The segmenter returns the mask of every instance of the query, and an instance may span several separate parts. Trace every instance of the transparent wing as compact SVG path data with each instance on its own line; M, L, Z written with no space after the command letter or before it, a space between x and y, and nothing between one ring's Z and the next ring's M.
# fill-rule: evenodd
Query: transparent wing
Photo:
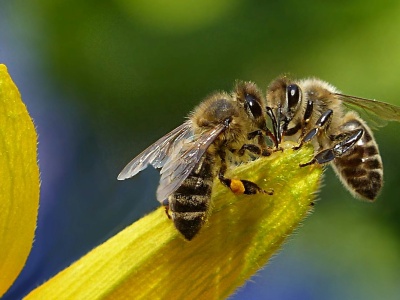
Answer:
M400 107L387 103L375 100L346 95L340 94L335 94L346 106L359 112L364 117L365 117L370 124L379 127L383 126L388 123L384 121L395 121L400 122Z
M159 168L163 167L168 158L178 145L182 145L182 141L193 137L191 121L187 121L175 129L158 140L142 152L126 165L117 178L119 180L123 180L132 177L142 170L146 168L148 164L152 164L155 168Z
M220 124L189 142L183 141L182 147L177 147L166 162L160 172L161 176L160 183L157 190L157 197L158 201L162 202L182 185L183 181L187 178L209 147L215 140L226 128L225 124Z

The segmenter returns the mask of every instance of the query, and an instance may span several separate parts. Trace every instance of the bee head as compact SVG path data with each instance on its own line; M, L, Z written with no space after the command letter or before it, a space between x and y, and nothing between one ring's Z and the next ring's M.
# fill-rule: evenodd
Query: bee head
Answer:
M301 104L302 98L302 93L300 87L294 83L290 83L286 77L282 77L272 82L268 89L267 94L267 112L272 121L275 134L278 141L280 143L283 134L287 129L288 125L298 110Z
M264 104L263 103L263 97L260 91L256 85L252 82L248 82L238 81L235 88L234 97L239 104L244 110L249 118L256 128L263 129L265 126L265 115L263 111Z

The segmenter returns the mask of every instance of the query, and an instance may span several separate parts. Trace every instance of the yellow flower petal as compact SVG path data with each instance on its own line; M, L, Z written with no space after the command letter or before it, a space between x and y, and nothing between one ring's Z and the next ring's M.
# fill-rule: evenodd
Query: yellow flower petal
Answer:
M25 299L198 299L222 299L229 296L258 270L263 266L311 209L315 194L319 186L322 168L316 165L300 169L299 164L309 161L313 153L312 147L307 147L295 152L289 149L238 167L226 175L253 181L266 190L272 188L275 192L273 196L263 194L251 196L236 196L216 180L213 195L213 210L206 225L192 241L188 242L181 237L161 208L138 221L92 251L75 263L29 294Z
M39 193L39 171L37 163L37 138L34 126L25 106L22 101L18 90L9 75L6 66L0 64L0 296L4 294L19 274L25 263L32 246L38 209Z

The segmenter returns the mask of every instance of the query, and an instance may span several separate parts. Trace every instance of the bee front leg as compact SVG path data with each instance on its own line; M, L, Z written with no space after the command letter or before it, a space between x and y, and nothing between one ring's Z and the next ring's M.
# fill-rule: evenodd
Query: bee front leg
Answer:
M307 126L309 122L312 115L313 109L314 109L313 102L312 100L308 100L307 103L306 109L303 118L302 127L303 129L301 133L301 137L302 139L305 135L306 134L305 129ZM318 125L318 120L317 123Z
M319 118L316 123L314 128L312 129L306 134L303 137L300 141L299 145L295 147L292 149L297 150L301 148L303 144L304 144L311 141L312 139L320 134L321 130L325 129L325 131L328 127L330 123L333 113L334 112L330 109L329 109L323 113Z
M276 144L276 140L275 137L269 129L265 129L267 130L257 130L249 133L247 137L248 140L251 140L257 137L257 144L259 145L251 144L244 144L237 152L239 156L243 156L246 150L254 154L261 156L270 156L270 154L275 150L271 150L270 146L269 148L266 142L265 137L268 137L272 142L272 143Z
M324 164L329 162L336 158L340 157L346 153L353 148L355 144L359 141L363 134L364 130L363 129L359 129L349 133L337 135L340 136L345 136L345 138L341 141L336 144L331 148L323 150L316 154L312 160L304 164L300 164L300 167L304 167L316 163L320 164Z
M225 153L220 153L221 161L221 167L218 174L218 178L222 184L229 188L233 193L238 195L243 194L250 195L259 193L263 193L273 195L273 190L266 191L258 186L258 185L252 182L247 180L235 179L226 178L224 175L227 169L225 158Z
M299 130L301 130L300 139L302 139L305 135L306 134L305 130L307 127L313 112L313 102L312 100L308 100L306 108L302 121L298 123L294 126L284 131L284 135L287 136L292 136L296 134Z
M265 129L261 130L261 129L251 132L248 134L247 139L250 140L254 139L256 136L258 139L258 144L263 148L267 148L266 139L264 138L268 138L275 147L276 148L278 148L278 142L276 136L276 134L272 133L266 126Z
M267 148L263 148L253 144L244 144L237 152L239 156L243 156L244 155L246 150L254 154L262 156L268 156L270 155L272 151L271 150Z

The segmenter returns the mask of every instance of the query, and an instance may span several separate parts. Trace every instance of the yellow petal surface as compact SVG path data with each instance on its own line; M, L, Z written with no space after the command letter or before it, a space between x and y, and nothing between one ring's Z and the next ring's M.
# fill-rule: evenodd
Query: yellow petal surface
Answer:
M4 294L14 281L22 269L25 263L32 246L37 217L39 196L39 171L37 163L37 137L34 125L23 102L17 88L8 74L6 66L0 64L0 296Z
M236 196L216 180L212 196L213 209L205 226L193 240L188 242L182 238L161 208L139 220L90 252L85 256L29 294L25 299L223 299L229 296L258 270L264 266L272 255L279 249L286 238L299 224L302 219L310 212L316 192L319 186L322 170L319 165L299 168L299 164L311 160L313 148L307 147L298 151L286 150L241 166L229 171L227 176L250 180L266 190L274 189L274 196L264 194L248 196L244 195Z

